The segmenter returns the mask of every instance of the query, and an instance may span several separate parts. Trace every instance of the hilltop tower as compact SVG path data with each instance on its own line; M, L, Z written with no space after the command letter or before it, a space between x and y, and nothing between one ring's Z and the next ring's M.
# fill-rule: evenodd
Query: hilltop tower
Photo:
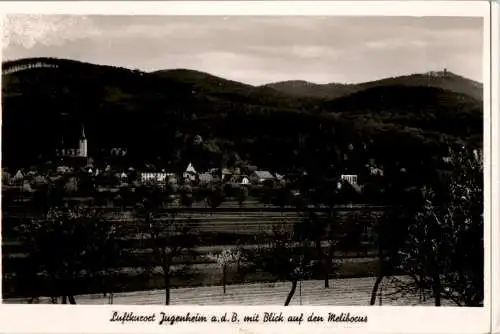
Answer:
M79 156L82 157L88 157L88 145L87 140L85 134L84 127L82 124L82 130L81 137L79 141Z

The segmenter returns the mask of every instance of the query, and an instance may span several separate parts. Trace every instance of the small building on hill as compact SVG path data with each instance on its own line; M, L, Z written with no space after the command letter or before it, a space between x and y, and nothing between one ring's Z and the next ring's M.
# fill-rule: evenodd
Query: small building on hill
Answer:
M108 150L110 156L113 157L122 157L127 156L128 152L128 150L127 148L115 147Z
M443 163L450 165L451 165L453 161L452 157L448 156L446 156L442 158Z
M384 176L384 172L381 168L370 166L370 175L375 176Z

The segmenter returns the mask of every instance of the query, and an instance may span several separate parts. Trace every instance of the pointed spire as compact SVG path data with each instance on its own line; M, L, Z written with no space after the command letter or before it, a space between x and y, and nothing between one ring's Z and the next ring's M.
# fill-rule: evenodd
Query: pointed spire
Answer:
M82 130L81 139L86 139L84 127L83 123L82 125Z

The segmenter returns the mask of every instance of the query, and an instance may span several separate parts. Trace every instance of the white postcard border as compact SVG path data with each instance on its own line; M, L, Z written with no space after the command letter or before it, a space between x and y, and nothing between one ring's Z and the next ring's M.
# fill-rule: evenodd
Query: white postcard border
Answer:
M496 317L492 324L490 314L493 299L486 297L484 308L420 307L337 307L223 306L213 307L191 306L102 306L22 305L0 305L0 332L13 333L62 333L81 332L104 333L158 333L168 330L183 333L188 333L211 330L222 333L228 332L269 333L285 330L289 333L301 333L305 331L325 331L340 330L346 333L481 333L486 333L500 326L499 305L495 303ZM249 2L245 1L229 2L225 1L118 2L6 2L0 4L0 13L51 14L176 15L280 15L405 16L472 16L484 18L484 101L485 203L485 297L500 290L498 281L491 287L491 260L498 262L498 238L500 234L497 226L492 228L490 223L493 214L498 219L498 208L491 209L491 195L498 196L498 189L492 190L491 184L498 185L498 166L491 164L492 148L496 162L498 162L498 135L493 135L493 149L490 145L490 121L493 134L498 134L498 107L490 120L490 29L490 3L483 1L345 1L341 2L319 1L261 1ZM194 313L219 314L237 312L241 315L256 312L281 312L285 314L334 313L348 312L368 316L368 323L344 325L332 323L292 325L287 323L273 325L265 324L189 324L181 323L169 326L147 323L131 323L124 325L109 321L112 311L131 311L139 313L163 312L181 314L188 312ZM495 251L495 258L491 257L490 249ZM498 94L495 90L496 105L498 103ZM499 270L498 265L494 265L495 273ZM495 85L498 90L498 77Z
M492 45L491 46L491 63L492 87L491 91L492 109L492 114L496 116L492 118L492 123L491 127L492 131L492 177L491 184L495 186L492 187L492 195L493 205L491 205L493 222L491 225L491 256L492 292L491 296L492 308L492 333L500 333L500 298L493 297L500 295L500 226L498 222L500 207L496 204L500 195L500 175L499 164L500 160L499 141L500 138L499 133L500 128L499 117L499 105L500 101L499 97L500 71L499 61L500 53L500 31L500 6L498 2L492 4L491 23L492 27L491 36Z

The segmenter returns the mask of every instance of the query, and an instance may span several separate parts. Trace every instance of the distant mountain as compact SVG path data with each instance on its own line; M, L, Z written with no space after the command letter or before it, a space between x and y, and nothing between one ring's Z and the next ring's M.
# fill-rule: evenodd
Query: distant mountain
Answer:
M346 117L356 118L367 117L371 119L445 133L461 137L467 137L473 134L482 133L483 121L483 105L482 101L468 95L440 88L424 86L385 85L371 87L339 98L324 102L323 109L328 112L341 113Z
M202 134L204 138L214 137L228 147L243 132L236 130L238 118L266 117L271 113L309 113L320 106L309 98L299 98L265 88L258 88L192 70L169 70L150 73L108 66L97 65L63 59L35 58L3 63L3 130L4 144L3 156L5 161L21 161L40 154L49 155L57 146L76 144L82 123L95 147L128 147L137 160L146 159L155 159L164 155L176 155L173 151L186 145L190 135ZM55 66L40 66L36 64L47 64ZM26 70L14 71L24 66ZM253 131L260 131L258 126ZM29 137L36 140L25 140Z
M306 81L298 80L293 81L285 81L263 85L262 87L272 88L278 91L298 96L322 98L323 99L331 99L343 96L357 91L356 85L332 83L326 84L317 84Z
M373 158L385 165L417 165L444 150L449 143L475 138L475 143L481 144L482 106L478 99L457 91L465 81L459 78L443 80L449 85L445 89L416 84L419 75L381 80L342 94L334 100L277 91L269 87L256 87L195 71L182 69L157 71L152 73L61 59L35 58L3 63L2 98L3 107L2 160L4 166L26 166L36 161L54 159L54 150L59 147L76 146L82 124L84 124L91 155L98 158L106 158L99 150L125 146L129 153L129 163L140 165L146 161L172 168L185 168L190 161L200 170L232 162L235 156L260 167L281 171L307 168L311 175L321 175L329 169L357 172L357 168L366 164L366 159ZM390 84L398 80L413 83L405 85ZM345 89L352 86L338 85L338 91Z
M214 97L246 103L257 104L262 104L272 106L305 109L310 109L316 101L306 97L297 97L290 94L266 87L257 87L235 81L225 79L206 73L193 70L183 69L174 69L170 70L162 70L150 73L153 75L189 86L192 90L193 94L206 94Z
M261 87L275 88L275 90L299 96L306 96L327 99L333 99L357 92L366 89L378 86L387 86L396 85L433 87L445 89L458 93L466 94L480 100L483 100L483 86L481 83L471 80L448 71L440 71L436 72L430 72L422 74L413 74L404 76L394 77L358 84L341 84L337 83L321 84L316 84L304 81L286 81L268 84Z

